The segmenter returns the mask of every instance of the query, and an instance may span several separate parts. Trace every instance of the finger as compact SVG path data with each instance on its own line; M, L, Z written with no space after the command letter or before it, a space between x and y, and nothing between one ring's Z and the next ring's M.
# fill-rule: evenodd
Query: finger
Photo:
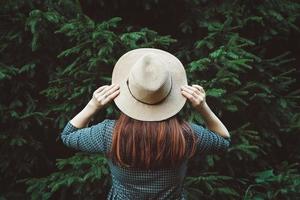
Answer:
M191 94L194 92L187 86L184 86L180 88L182 89L182 90L187 92Z
M106 96L108 97L104 99L103 102L104 105L111 101L112 100L119 95L120 91L121 90L118 90L114 92L108 96Z
M198 89L192 86L187 86L189 89L198 94L200 93Z
M200 95L200 91L197 89L190 86L186 86L182 88L184 92L185 91L189 93L195 97L198 97L196 96Z
M202 86L196 85L191 85L194 87L201 91L201 92L205 92L205 91Z
M102 91L102 90L108 86L109 85L105 85L98 88L98 89L94 91L94 93L98 93Z
M110 95L116 91L120 89L119 85L116 85L111 88L104 94L106 97Z
M187 85L188 86L183 86L183 88L186 88L194 92L198 92L199 90L197 88Z
M192 102L196 101L195 100L194 96L193 95L189 93L184 90L182 92L183 97L184 96Z
M113 85L108 86L102 90L99 94L100 95L104 95L107 91L116 86L116 84L111 84Z
M95 96L97 100L98 98L98 101L100 101L106 98L115 91L118 90L119 90L120 86L118 84L114 84L110 86L109 86L99 93L98 92Z

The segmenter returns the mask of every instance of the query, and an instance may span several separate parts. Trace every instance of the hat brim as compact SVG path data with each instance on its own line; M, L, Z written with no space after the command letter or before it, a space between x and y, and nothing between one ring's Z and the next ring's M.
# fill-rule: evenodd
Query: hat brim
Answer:
M161 121L171 117L178 113L183 107L186 102L186 98L181 94L181 86L187 85L187 81L186 74L185 70L182 64L176 57L169 53L165 51L157 49L149 48L140 48L128 52L121 57L117 62L113 70L112 77L112 84L120 84L120 93L114 100L115 104L120 110L131 118L143 121ZM127 82L130 71L136 61L143 56L149 53L153 53L158 54L163 57L168 64L168 69L170 73L172 80L172 86L171 90L169 94L163 101L158 104L151 105L143 103L135 99L131 94L128 87Z

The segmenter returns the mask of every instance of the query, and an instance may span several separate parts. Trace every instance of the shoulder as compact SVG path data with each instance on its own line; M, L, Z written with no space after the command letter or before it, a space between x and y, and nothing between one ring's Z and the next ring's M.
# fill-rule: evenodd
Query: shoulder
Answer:
M105 132L113 132L113 131L115 124L116 120L112 119L104 119L103 121L97 124L96 123L96 127L100 129L104 129Z
M200 132L204 131L205 129L202 125L193 123L192 122L188 122L189 126L191 127L193 131Z
M202 139L211 137L215 136L219 136L217 134L209 129L208 129L202 125L194 123L189 122L189 124L193 132L193 134L194 134Z
M107 125L114 124L115 124L116 120L114 119L104 119L103 121L98 124L103 123Z

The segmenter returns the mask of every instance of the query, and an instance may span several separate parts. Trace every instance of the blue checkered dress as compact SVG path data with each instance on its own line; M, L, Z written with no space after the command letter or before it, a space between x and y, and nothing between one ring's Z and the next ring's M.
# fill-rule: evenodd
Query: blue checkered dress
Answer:
M112 178L112 185L107 199L116 200L149 199L170 200L181 199L186 199L186 193L183 187L184 178L186 174L187 164L188 160L183 162L180 167L173 169L165 169L152 171L150 170L136 170L119 167L113 164L109 158L108 162ZM104 153L110 150L112 142L112 137L115 121L107 119L100 123L86 128L77 129L69 121L61 134L61 139L65 145L82 151L94 153ZM226 150L230 144L229 139L226 139L203 127L192 123L190 124L195 133L199 138L197 148L197 154L202 154L206 153L219 152Z

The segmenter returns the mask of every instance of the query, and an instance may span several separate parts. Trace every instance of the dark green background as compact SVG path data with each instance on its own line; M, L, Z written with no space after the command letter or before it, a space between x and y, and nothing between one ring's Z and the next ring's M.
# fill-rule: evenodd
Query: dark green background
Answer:
M111 74L114 64L121 55L130 50L141 47L152 47L164 49L176 55L185 66L190 84L201 84L207 92L207 102L228 128L232 136L232 143L226 154L202 156L190 163L185 185L191 199L300 199L299 149L300 143L299 129L300 123L299 101L300 95L299 83L300 5L297 1L272 0L267 1L236 0L232 1L182 0L169 1L157 0L107 1L99 0L73 1L69 0L61 1L13 1L1 1L0 44L0 86L1 90L0 111L0 174L1 180L0 199L104 199L110 186L110 177L105 158L100 155L88 155L70 150L61 144L59 134L66 123L84 107L97 87L110 83ZM96 116L93 123L97 123L107 117L114 118L119 113L113 104ZM188 120L198 123L203 123L202 118L187 104L181 113Z

